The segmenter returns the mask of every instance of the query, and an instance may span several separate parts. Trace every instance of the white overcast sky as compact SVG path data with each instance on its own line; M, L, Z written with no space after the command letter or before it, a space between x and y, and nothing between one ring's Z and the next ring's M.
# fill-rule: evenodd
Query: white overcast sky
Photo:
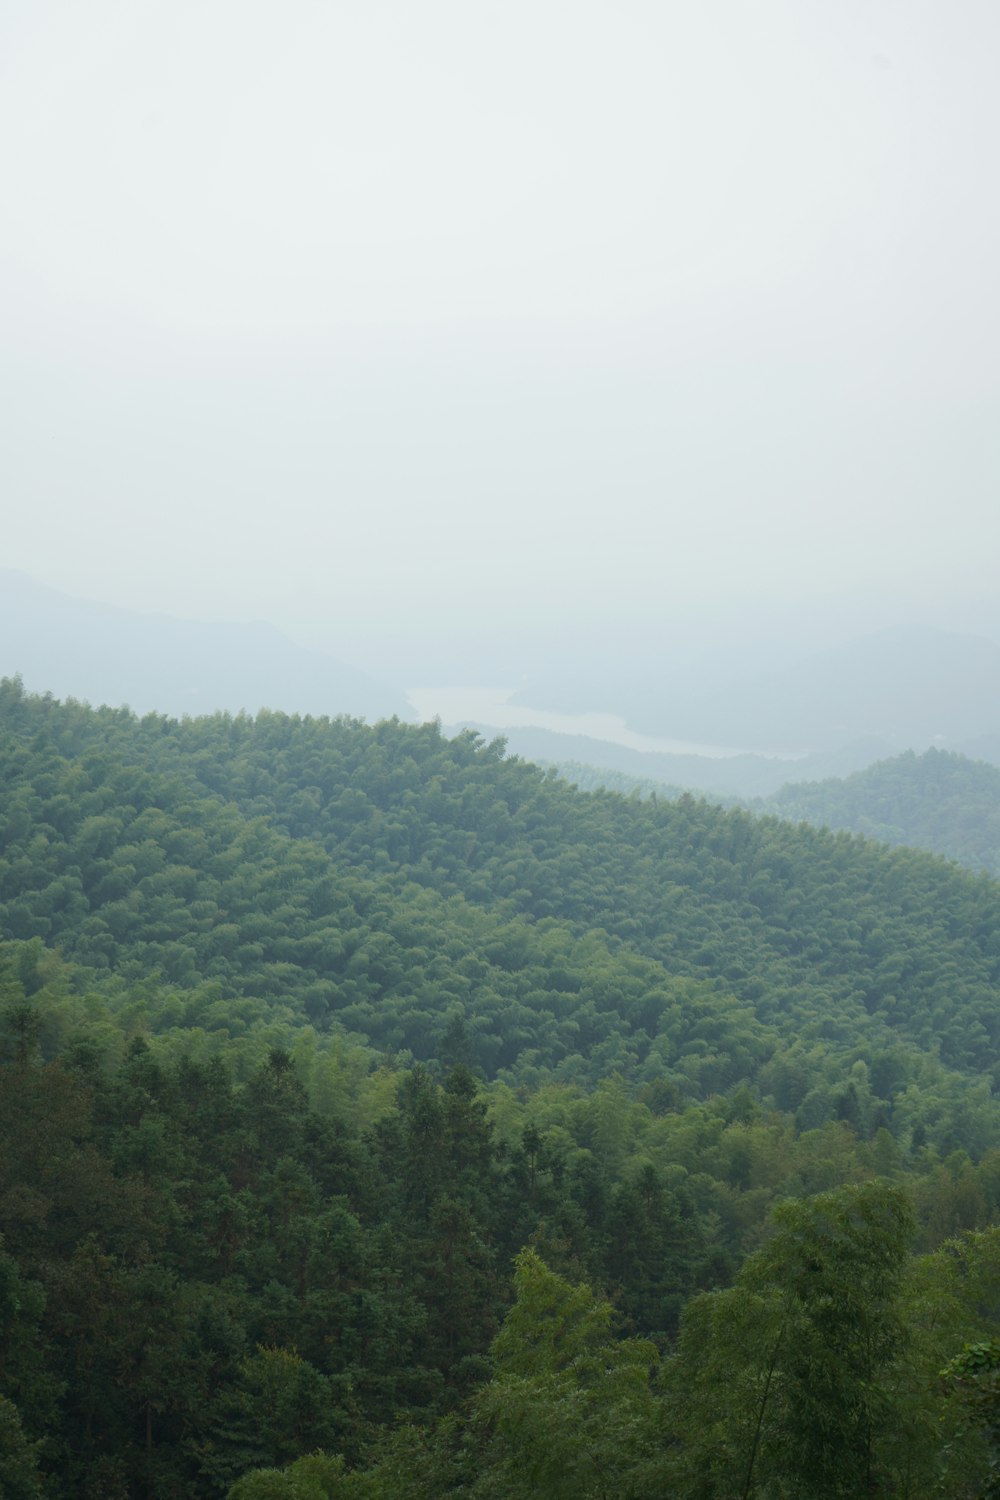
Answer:
M79 595L206 618L267 618L313 640L389 640L396 632L646 620L881 593L893 609L994 593L999 535L1000 6L993 0L123 0L0 0L0 389L3 520L0 561Z

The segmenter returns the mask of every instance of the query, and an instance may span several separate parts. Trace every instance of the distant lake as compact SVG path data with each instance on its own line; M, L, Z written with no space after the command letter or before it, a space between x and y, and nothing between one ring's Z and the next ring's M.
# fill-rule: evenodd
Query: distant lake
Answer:
M406 696L420 720L425 721L438 717L445 726L471 722L498 729L535 728L570 735L580 735L643 752L701 756L719 759L733 757L747 752L729 747L647 736L632 731L621 717L604 713L564 714L529 708L509 702L516 689L503 687L493 688L422 687L409 689ZM775 753L778 759L795 759L787 754Z

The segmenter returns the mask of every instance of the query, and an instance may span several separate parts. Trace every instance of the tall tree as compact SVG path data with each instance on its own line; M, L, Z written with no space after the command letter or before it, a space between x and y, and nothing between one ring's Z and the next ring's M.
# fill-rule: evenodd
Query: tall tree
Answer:
M584 1284L572 1285L547 1268L535 1252L527 1251L518 1257L515 1281L517 1299L493 1345L496 1375L474 1400L476 1420L487 1423L493 1435L487 1470L474 1492L484 1497L508 1497L513 1500L543 1495L552 1500L609 1500L613 1497L653 1496L659 1493L656 1450L658 1422L650 1378L659 1360L653 1344L639 1340L616 1341L611 1332L612 1307Z
M681 1352L672 1372L687 1439L688 1492L693 1496L808 1496L821 1500L892 1492L880 1460L880 1439L894 1419L886 1374L906 1345L897 1297L913 1225L908 1203L900 1190L877 1181L779 1205L770 1242L746 1263L734 1290L697 1297L685 1314ZM710 1460L707 1440L724 1451Z

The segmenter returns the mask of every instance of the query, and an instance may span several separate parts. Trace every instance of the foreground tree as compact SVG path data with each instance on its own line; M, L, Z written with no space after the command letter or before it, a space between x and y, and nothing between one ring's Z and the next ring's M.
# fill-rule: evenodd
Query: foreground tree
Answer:
M583 1284L574 1286L552 1272L534 1251L524 1251L518 1259L515 1277L517 1299L493 1345L496 1375L475 1399L475 1418L492 1432L490 1471L475 1491L483 1496L528 1497L544 1495L554 1500L652 1495L648 1477L657 1464L658 1422L651 1377L659 1361L655 1346L641 1339L617 1340L611 1334L612 1308Z
M912 1226L907 1199L897 1188L872 1181L780 1206L774 1214L774 1233L765 1247L747 1262L734 1289L695 1298L685 1312L680 1351L671 1371L682 1443L678 1477L687 1495L703 1500L762 1495L798 1500L807 1493L814 1500L892 1493L892 1484L881 1463L880 1440L894 1420L888 1371L906 1346L897 1299Z
M650 1382L659 1358L653 1345L643 1340L616 1340L611 1331L612 1308L585 1284L573 1285L551 1271L534 1251L519 1255L515 1275L516 1300L491 1348L495 1376L470 1399L465 1420L449 1415L427 1430L405 1425L386 1437L371 1468L344 1474L340 1459L317 1455L282 1470L256 1470L230 1489L229 1500L340 1500L433 1500L450 1493L493 1500L661 1500L660 1413Z
M983 1500L997 1500L1000 1495L1000 1341L992 1337L967 1343L942 1371L941 1375L960 1412L961 1426L974 1436L978 1436L985 1448L985 1478L979 1492Z
M13 1403L0 1396L0 1500L43 1500L44 1493L36 1462L37 1445L30 1443L23 1432L19 1412Z

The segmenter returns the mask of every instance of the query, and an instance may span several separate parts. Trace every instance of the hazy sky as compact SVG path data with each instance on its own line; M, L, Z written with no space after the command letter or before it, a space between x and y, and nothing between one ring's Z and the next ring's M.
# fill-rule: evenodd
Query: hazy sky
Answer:
M883 591L889 612L994 593L1000 532L998 74L1000 12L993 0L302 0L0 0L0 386L4 515L0 562L91 598L212 618L262 616L305 636L385 654L402 628L411 652L422 631L583 631L592 639L609 619L657 623Z

